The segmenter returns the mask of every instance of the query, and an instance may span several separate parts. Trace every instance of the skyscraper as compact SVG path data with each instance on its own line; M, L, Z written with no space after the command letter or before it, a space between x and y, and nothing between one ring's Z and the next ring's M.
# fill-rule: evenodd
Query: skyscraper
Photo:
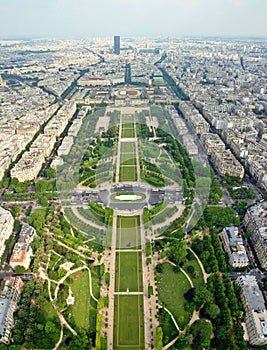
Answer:
M131 84L131 65L130 63L126 63L125 68L125 84Z
M119 55L120 53L120 36L114 36L114 53Z

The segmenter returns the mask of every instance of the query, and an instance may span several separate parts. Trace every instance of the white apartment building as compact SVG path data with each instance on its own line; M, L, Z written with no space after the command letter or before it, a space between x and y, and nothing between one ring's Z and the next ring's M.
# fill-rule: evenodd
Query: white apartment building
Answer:
M45 158L50 156L56 142L56 136L54 135L50 135L40 134L37 138L33 143L30 149L31 152L42 152Z
M201 141L208 155L212 155L210 154L215 151L220 152L225 150L225 145L224 143L217 134L207 133L202 133L200 137L200 141Z
M242 237L239 234L238 227L225 227L222 232L220 236L222 241L223 247L229 257L229 261L232 266L236 268L237 267L244 267L249 265L249 261L244 244Z
M241 298L245 311L245 323L247 332L249 339L249 343L254 346L261 346L267 344L267 311L265 305L264 299L262 294L257 283L255 276L251 275L245 275L237 278L236 282L241 288Z
M25 152L19 162L15 165L13 169L11 169L11 176L12 178L16 178L21 182L22 182L35 179L40 171L45 160L44 154L41 152Z
M67 155L68 155L72 147L74 141L72 136L67 136L63 139L62 143L58 149L57 154L58 152L58 156Z
M1 207L0 208L0 258L1 258L4 252L5 248L5 242L11 235L13 230L14 220L14 219L11 213Z
M248 209L244 218L244 224L246 228L251 234L251 240L253 244L258 258L262 267L267 269L267 200L254 206Z
M83 77L79 79L78 84L80 86L109 86L111 85L111 81L108 79L96 78L90 77L86 75L83 76Z
M217 172L222 176L223 176L227 173L231 176L238 176L241 178L245 177L244 176L244 168L234 156L231 152L230 150L227 150L223 152L213 152L211 155L211 161L213 164Z
M19 238L13 249L9 264L14 270L17 266L21 266L25 268L26 271L29 268L31 259L30 259L33 254L32 249L30 245L34 239L36 232L34 228L28 224L23 224L20 231Z
M20 277L15 277L11 276L4 278L3 288L0 289L0 343L7 344L7 346L10 342L11 332L15 325L13 315L17 308L17 304L19 300L22 286L24 285Z

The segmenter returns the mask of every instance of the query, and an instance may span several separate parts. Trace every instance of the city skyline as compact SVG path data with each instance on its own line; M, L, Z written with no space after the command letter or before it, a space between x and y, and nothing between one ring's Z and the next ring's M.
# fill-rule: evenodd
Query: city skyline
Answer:
M77 0L75 3L69 0L52 0L35 2L31 0L23 1L23 7L18 0L13 0L7 3L0 0L2 19L0 25L1 38L50 37L73 38L81 38L99 36L111 36L115 33L124 36L168 36L172 37L195 36L267 37L267 31L264 18L267 11L267 3L263 0L191 0L187 1L183 0L178 1L170 0L154 2L150 0L143 2L139 0L132 1L126 0L104 0L100 3L82 0Z

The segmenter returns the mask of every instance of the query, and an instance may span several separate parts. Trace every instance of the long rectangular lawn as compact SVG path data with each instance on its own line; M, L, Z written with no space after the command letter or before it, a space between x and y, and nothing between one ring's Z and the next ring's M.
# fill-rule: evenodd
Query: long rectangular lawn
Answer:
M135 143L133 142L121 142L121 153L134 153L135 151Z
M144 349L144 320L143 299L143 295L115 295L114 304L114 339L113 348L120 350L138 350Z
M137 181L137 169L135 165L122 165L124 166L120 166L119 181L123 182L126 181Z
M140 246L141 239L140 228L140 217L138 216L133 216L129 217L125 216L118 216L117 219L117 227L116 244L116 248L119 249L130 249L135 248Z
M115 285L115 292L125 292L127 291L132 292L143 292L142 277L142 259L141 252L116 252L116 262Z

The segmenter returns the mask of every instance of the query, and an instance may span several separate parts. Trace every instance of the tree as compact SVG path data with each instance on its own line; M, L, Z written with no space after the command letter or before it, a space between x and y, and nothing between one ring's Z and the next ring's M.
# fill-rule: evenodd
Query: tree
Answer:
M25 273L25 268L22 266L16 266L15 269L15 273L17 274L21 274Z
M194 299L193 299L196 305L196 309L199 310L201 306L205 303L207 303L211 302L212 298L212 294L207 290L205 286L201 285L201 286L196 287L194 293Z
M195 270L193 265L188 265L187 268L187 272L190 274L194 274Z
M175 242L172 246L169 253L169 259L173 262L178 265L186 258L187 252L187 242L185 241L175 241Z
M31 213L31 214L28 219L29 224L33 226L36 229L37 233L41 233L43 228L45 224L45 220L46 212L44 209L38 209Z
M163 272L163 268L162 264L158 264L156 267L156 271L159 273L162 273Z
M45 175L48 179L55 178L56 176L56 170L51 168L49 168L45 170Z
M55 333L57 331L56 328L55 324L53 322L49 321L47 321L45 327L45 332L49 334L50 333Z
M11 209L11 213L14 218L16 218L20 211L20 208L16 205L12 205Z
M176 343L176 345L177 349L181 349L181 350L186 348L190 346L192 342L193 338L192 334L188 333L183 334L182 332L179 337Z
M212 326L211 322L201 319L194 322L191 327L191 332L194 337L194 344L198 344L205 348L208 348L210 344L212 333Z
M73 350L79 349L82 350L88 350L92 349L92 341L83 329L81 329L76 337L73 338L70 343L68 349Z
M206 303L204 309L204 314L208 317L206 318L213 319L214 319L219 315L220 311L219 307L216 304L212 303Z

